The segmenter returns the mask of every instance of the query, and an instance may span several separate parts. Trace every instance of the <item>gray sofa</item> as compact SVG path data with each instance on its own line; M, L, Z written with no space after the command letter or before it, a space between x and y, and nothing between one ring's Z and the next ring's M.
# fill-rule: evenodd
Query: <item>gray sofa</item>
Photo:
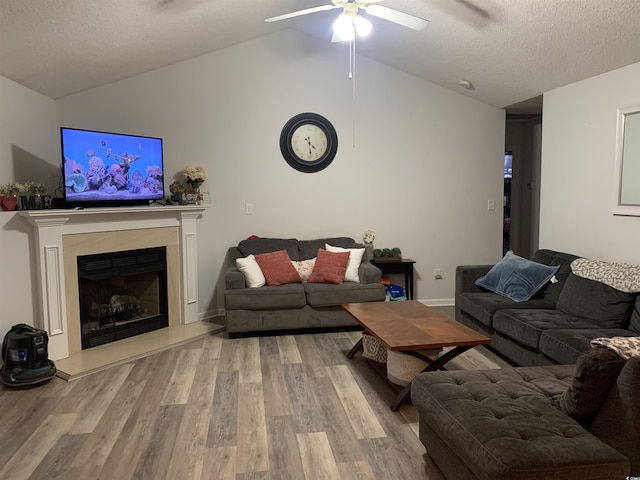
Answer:
M640 475L640 385L640 356L625 361L606 348L598 348L580 357L577 365L564 365L512 368L478 371L431 372L419 374L412 383L412 401L419 414L419 436L429 455L448 480L475 480L571 480L620 480L632 475Z
M385 301L385 287L380 283L381 271L367 260L363 260L358 270L360 283L346 282L339 284L311 283L294 283L282 285L247 288L243 274L236 268L236 259L243 257L282 250L286 250L291 261L306 260L316 257L319 248L324 248L325 244L345 248L359 248L353 238L343 237L310 240L285 239L277 238L254 238L241 241L236 247L231 247L228 251L224 276L225 282L225 299L226 329L230 336L238 336L251 332L304 329L330 327L355 327L359 325L341 308L341 304L380 301Z
M561 266L556 275L557 283L550 283L529 300L522 302L515 302L505 297L485 290L475 285L476 280L487 273L493 265L458 266L456 271L455 292L455 316L456 320L491 337L491 347L518 366L573 364L580 354L588 350L590 340L597 337L630 336L640 336L640 297L635 294L624 293L598 282L579 277L571 273L571 262L579 257L575 255L551 250L541 249L536 252L532 260L546 265Z

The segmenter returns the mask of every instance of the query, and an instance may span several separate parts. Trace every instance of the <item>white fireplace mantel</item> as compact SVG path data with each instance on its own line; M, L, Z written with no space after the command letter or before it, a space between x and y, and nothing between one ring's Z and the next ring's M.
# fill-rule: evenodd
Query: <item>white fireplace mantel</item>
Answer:
M19 211L20 216L33 225L36 236L36 270L39 275L38 281L39 291L39 321L35 325L46 330L49 336L49 356L53 361L69 357L69 328L65 293L68 289L65 280L63 239L66 235L89 234L154 229L169 227L177 228L179 233L180 277L179 299L181 323L191 323L198 320L198 301L197 236L196 221L207 207L200 205L186 206L156 206L76 209L70 210L37 210ZM77 282L76 278L68 281Z

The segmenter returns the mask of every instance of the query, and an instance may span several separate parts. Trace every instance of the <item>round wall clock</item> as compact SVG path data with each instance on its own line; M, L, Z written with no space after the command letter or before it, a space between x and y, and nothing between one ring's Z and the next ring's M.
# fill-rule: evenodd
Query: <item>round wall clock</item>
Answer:
M325 169L333 160L337 152L338 142L337 133L331 122L321 115L313 113L301 113L291 118L283 127L280 138L280 146L283 157L292 168L305 173L313 173Z

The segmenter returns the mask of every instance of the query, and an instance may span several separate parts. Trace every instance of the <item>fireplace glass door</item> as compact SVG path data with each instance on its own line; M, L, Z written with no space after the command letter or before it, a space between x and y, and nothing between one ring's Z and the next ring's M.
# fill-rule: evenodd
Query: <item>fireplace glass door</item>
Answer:
M82 349L86 349L133 336L168 326L167 304L166 247L157 247L138 250L122 251L78 257L78 275Z

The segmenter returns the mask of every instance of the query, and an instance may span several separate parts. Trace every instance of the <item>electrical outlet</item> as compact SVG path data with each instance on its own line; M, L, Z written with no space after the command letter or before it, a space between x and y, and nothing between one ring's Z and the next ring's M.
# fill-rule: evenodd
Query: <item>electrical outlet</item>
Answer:
M433 275L435 279L442 279L443 277L441 271L441 269L434 269L433 271Z
M489 199L487 205L487 209L490 211L494 211L495 209L495 200L493 199Z
M253 204L248 202L245 205L245 214L248 215L253 215L254 211L253 210Z

